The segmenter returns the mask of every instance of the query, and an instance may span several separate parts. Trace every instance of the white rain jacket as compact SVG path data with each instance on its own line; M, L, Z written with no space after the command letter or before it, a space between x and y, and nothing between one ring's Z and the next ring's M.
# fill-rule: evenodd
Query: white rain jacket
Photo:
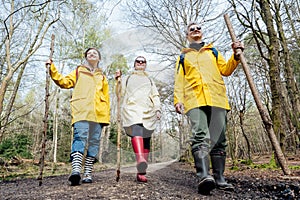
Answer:
M154 82L148 75L145 71L133 71L129 76L122 77L121 100L121 111L122 123L123 127L128 127L134 124L143 124L144 127L149 130L154 130L156 126L156 122L157 120L156 115L156 111L160 111L160 105L161 107L158 91Z

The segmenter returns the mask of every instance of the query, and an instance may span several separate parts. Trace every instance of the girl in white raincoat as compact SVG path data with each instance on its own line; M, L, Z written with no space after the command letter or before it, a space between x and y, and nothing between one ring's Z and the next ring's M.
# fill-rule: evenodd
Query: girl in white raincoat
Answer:
M134 71L129 75L122 78L121 93L121 114L122 124L127 134L131 139L133 150L136 155L137 169L137 182L147 182L147 178L145 176L147 167L148 157L150 150L150 146L151 136L155 129L155 122L161 118L159 93L154 82L145 71L146 65L146 59L142 56L138 56L134 62ZM117 71L115 79L121 78L121 72Z

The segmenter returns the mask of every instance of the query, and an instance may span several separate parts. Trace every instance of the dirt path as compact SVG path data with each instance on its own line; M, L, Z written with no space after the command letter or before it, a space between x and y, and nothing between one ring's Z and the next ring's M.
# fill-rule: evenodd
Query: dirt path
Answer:
M167 167L177 161L175 160L174 160L167 162L157 163L149 164L147 169L147 173L152 173L156 171ZM135 166L131 166L129 167L121 167L121 172L124 173L136 173L136 168Z
M94 173L94 183L90 184L83 184L79 186L71 187L67 181L68 175L50 177L44 178L42 186L38 186L38 181L35 179L27 179L0 183L0 199L48 199L105 199L109 200L130 199L163 199L161 200L170 199L209 199L213 200L218 199L228 199L232 200L237 199L241 200L248 199L257 199L261 200L268 199L300 199L299 179L294 177L281 177L281 171L243 169L242 171L237 171L227 170L226 173L227 180L235 186L235 192L226 192L218 190L213 190L210 196L204 196L197 193L197 181L193 167L187 164L172 161L167 163L159 164L151 164L147 173L148 183L143 184L135 182L135 168L131 167L121 168L120 182L116 182L116 175L114 169ZM299 169L295 174L300 175Z

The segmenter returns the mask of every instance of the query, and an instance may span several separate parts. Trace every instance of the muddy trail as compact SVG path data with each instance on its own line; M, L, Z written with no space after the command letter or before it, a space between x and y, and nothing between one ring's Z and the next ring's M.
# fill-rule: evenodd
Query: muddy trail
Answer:
M256 199L262 200L267 199L300 199L300 183L299 178L300 174L300 170L293 170L293 176L283 176L281 170L273 170L251 169L246 167L237 171L227 169L225 173L227 181L234 185L235 190L231 192L222 191L216 189L212 191L210 195L202 195L197 193L197 179L192 165L176 161L158 164L150 164L147 175L148 183L139 183L135 181L135 167L121 168L120 181L116 182L116 169L107 169L95 172L93 177L94 181L92 184L82 184L78 186L70 186L67 180L69 175L64 175L44 178L40 187L38 179L22 179L20 180L0 182L0 200L13 199L19 200L30 199L55 199L59 200L66 199L105 199L109 200L130 199L163 199L186 199L190 200L195 199L209 199L214 200L219 199L242 200L247 199L251 200Z

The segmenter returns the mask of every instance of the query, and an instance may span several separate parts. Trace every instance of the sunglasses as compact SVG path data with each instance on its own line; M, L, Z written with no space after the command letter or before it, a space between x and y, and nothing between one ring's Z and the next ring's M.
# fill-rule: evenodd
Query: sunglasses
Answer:
M191 32L195 31L196 30L201 30L201 27L197 26L198 27L192 27L188 30Z
M141 64L146 63L146 60L135 60L135 62Z

